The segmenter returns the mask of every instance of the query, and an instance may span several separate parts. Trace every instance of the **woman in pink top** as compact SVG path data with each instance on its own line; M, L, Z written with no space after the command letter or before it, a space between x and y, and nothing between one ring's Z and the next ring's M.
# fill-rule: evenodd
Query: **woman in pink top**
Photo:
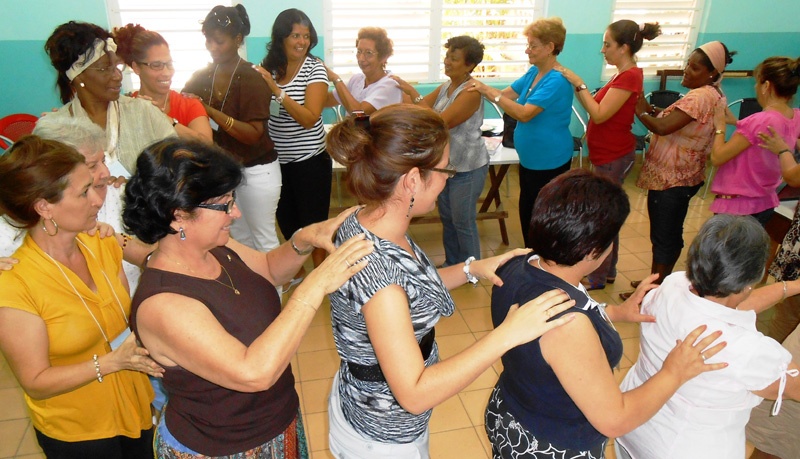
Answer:
M621 185L633 165L635 158L635 139L631 131L637 98L642 92L643 72L636 64L635 54L641 49L644 39L651 40L661 34L660 26L656 23L639 24L630 20L620 20L610 24L604 34L601 51L607 63L617 68L617 74L593 96L589 92L582 78L562 66L555 67L576 89L576 97L590 117L587 133L587 143L589 151L589 158L598 173ZM614 240L612 252L596 270L587 276L588 281L583 284L588 290L603 289L607 283L615 283L619 241L618 235Z
M779 203L776 190L782 179L779 157L760 145L759 133L766 132L770 126L788 144L793 144L800 135L800 109L792 108L790 104L800 82L800 60L786 57L770 57L757 66L754 72L756 98L764 110L739 121L735 132L728 141L724 141L725 119L724 107L717 107L714 121L716 130L711 155L712 164L719 168L711 188L717 196L709 209L715 213L739 215L753 215L763 226L769 220Z

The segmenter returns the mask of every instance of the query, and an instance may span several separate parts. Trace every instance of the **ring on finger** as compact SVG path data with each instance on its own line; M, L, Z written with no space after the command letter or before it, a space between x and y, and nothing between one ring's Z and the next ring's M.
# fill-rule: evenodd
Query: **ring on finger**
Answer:
M700 355L704 362L706 359L706 358L704 354L702 352Z
M349 261L349 260L345 258L345 260L344 260L346 264L349 267L347 268L352 267L352 265Z

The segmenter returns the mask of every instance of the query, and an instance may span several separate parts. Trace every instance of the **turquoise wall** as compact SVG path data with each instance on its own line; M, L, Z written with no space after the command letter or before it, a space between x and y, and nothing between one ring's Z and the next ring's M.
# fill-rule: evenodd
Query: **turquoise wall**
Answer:
M0 115L23 112L36 114L61 105L54 85L55 75L43 50L44 42L57 25L71 19L93 22L108 28L108 19L104 0L28 0L23 4L16 0L0 0L0 7L5 13L4 24L0 31ZM698 41L722 40L731 49L739 52L731 66L737 69L751 69L765 57L773 55L797 56L800 52L800 23L796 21L797 0L771 0L767 9L763 3L750 0L706 0ZM568 30L567 42L559 61L583 77L590 88L601 86L600 73L603 61L599 51L603 32L611 18L612 0L549 0L548 15L562 17ZM277 2L258 0L242 0L251 17L252 31L246 41L248 60L258 63L263 58L272 23L281 9L272 6ZM313 54L323 56L323 0L295 0L290 5L306 12L317 27L320 43ZM752 79L727 79L722 84L730 100L752 95ZM657 88L657 81L647 79L644 90L649 91ZM680 90L679 79L669 82L668 88ZM434 85L420 86L421 92L426 93ZM508 81L499 81L497 86L506 86Z

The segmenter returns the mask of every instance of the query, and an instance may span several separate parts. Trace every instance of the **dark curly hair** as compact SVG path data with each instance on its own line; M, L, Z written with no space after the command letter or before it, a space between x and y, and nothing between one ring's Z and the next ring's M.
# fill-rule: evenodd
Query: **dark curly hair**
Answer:
M171 137L148 146L138 158L136 171L126 185L123 221L126 228L144 242L151 244L176 231L170 225L174 220L174 214L178 209L192 214L198 205L235 189L243 181L242 165L227 152L213 145Z
M284 77L287 70L288 60L283 47L283 42L292 32L293 26L297 24L308 27L310 36L310 44L307 52L310 57L310 52L318 43L318 36L316 31L308 16L303 11L293 8L282 11L276 18L273 24L271 35L271 40L266 47L267 53L261 64L268 71L273 72L277 75L276 80L279 80Z
M52 65L58 73L56 84L59 90L62 102L66 104L73 98L73 90L66 72L86 51L93 48L95 40L99 39L104 41L111 37L108 31L94 24L82 22L71 21L57 27L46 41L44 48L50 59ZM88 58L93 57L89 54Z
M464 57L464 59L466 64L476 66L482 62L484 55L485 46L478 40L472 37L464 35L449 38L444 46L447 49L453 51L461 49Z
M205 35L212 31L220 31L233 38L240 34L244 37L250 34L251 26L249 16L243 4L238 4L233 7L228 7L221 5L215 6L208 14L202 23L202 33Z
M129 23L126 26L114 29L113 34L117 47L117 54L128 66L132 66L133 62L144 62L147 58L147 54L150 48L157 45L162 45L169 46L165 39L157 32L145 29L142 25Z

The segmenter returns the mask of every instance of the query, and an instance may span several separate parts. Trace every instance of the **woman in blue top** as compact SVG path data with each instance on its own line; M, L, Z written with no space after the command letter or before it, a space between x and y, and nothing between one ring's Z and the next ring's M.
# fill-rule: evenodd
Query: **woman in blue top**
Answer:
M493 101L509 115L518 121L514 134L515 147L519 155L520 163L519 171L520 183L519 212L525 247L531 247L528 231L533 205L539 192L550 180L569 169L573 150L573 140L569 129L573 94L572 86L561 73L552 70L558 64L557 56L563 49L566 31L561 18L539 18L524 29L528 44L526 51L532 66L525 75L501 91L479 82L473 83L473 88L488 99Z

